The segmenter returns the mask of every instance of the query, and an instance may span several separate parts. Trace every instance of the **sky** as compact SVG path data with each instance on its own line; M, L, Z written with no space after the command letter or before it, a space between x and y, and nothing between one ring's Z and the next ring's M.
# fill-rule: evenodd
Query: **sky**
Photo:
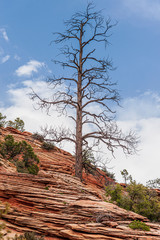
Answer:
M137 134L140 138L139 150L136 155L126 157L121 151L117 151L108 165L109 171L114 172L118 181L122 181L120 171L126 168L131 175L139 182L145 183L151 179L160 178L160 67L160 0L93 0L96 10L103 10L102 13L106 19L109 17L113 23L117 22L116 26L112 29L112 33L109 39L110 43L105 50L100 49L99 55L108 56L112 59L116 70L110 73L113 82L117 82L117 88L121 96L121 107L116 108L117 113L116 118L118 124L126 133L130 129L137 132ZM48 89L45 83L46 78L54 74L60 74L60 69L55 66L52 60L56 58L59 52L58 46L50 43L54 37L53 32L62 32L65 30L64 21L70 18L75 12L85 10L88 0L61 0L57 1L51 0L16 0L12 1L6 0L0 0L0 112L4 115L6 115L8 120L14 120L17 116L24 120L26 130L33 132L40 131L40 126L61 125L65 124L72 128L72 123L64 116L60 117L57 112L51 111L50 116L40 110L36 110L35 104L30 100L28 95L31 87L40 94L51 94L51 89ZM61 147L71 152L73 151L73 147L68 143ZM108 158L108 155L103 157Z

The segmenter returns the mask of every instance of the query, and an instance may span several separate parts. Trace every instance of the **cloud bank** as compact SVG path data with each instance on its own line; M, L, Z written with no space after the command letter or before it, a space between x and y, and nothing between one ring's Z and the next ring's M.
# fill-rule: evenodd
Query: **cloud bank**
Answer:
M116 158L112 160L108 167L114 167L111 171L115 172L118 181L122 181L120 171L126 168L131 175L139 182L143 182L144 184L150 179L154 179L159 177L160 161L160 152L159 148L160 138L160 94L151 92L147 92L133 98L124 99L122 104L124 108L119 109L117 112L117 121L119 126L125 133L131 129L135 130L140 137L141 142L140 142L138 154L126 158L122 151L117 151L115 154ZM8 119L14 120L17 116L24 120L26 130L33 132L40 131L40 126L45 126L46 124L49 126L66 126L72 129L74 128L72 121L64 116L59 116L57 112L53 111L50 112L50 116L40 110L35 110L36 105L30 100L28 95L31 86L38 94L45 95L43 94L50 95L53 93L53 89L48 89L46 83L42 81L23 81L23 87L19 88L11 88L7 93L12 104L8 107L1 107L0 110L4 115L7 115ZM68 143L61 147L72 153L73 152L74 146ZM104 155L104 159L110 158L110 154Z

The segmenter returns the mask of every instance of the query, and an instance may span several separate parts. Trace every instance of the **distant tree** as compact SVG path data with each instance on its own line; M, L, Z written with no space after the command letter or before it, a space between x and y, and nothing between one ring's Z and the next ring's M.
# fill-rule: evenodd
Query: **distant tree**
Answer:
M0 115L0 127L5 127L6 121L5 122L6 116L3 116L1 112Z
M58 37L53 41L58 44L64 43L64 45L61 49L61 53L64 57L64 60L55 60L54 63L69 69L70 75L66 74L67 75L59 77L53 76L47 80L50 87L54 88L53 96L44 98L35 92L33 91L31 95L31 100L37 100L40 108L48 110L52 107L62 114L68 113L68 115L73 121L75 125L75 132L64 127L60 129L53 127L44 129L49 138L58 143L66 140L75 144L75 154L76 158L75 169L75 175L82 180L83 158L83 150L89 147L90 149L92 141L93 146L97 146L101 143L105 144L108 150L113 154L115 149L120 148L127 154L131 154L135 152L137 145L137 139L134 133L130 132L125 136L114 121L115 113L113 109L113 103L119 104L120 98L119 94L109 76L109 71L114 70L112 62L109 58L100 58L95 53L100 44L103 43L107 46L109 42L110 31L115 24L111 24L110 19L105 20L101 14L101 11L94 11L94 7L92 3L89 3L85 11L76 13L71 17L71 19L65 22L66 30L64 33L54 33ZM72 108L74 112L72 116L68 108ZM86 125L92 131L87 131Z
M147 186L154 189L160 189L160 178L158 178L156 179L147 181Z
M25 129L24 128L24 121L18 117L13 121L9 120L7 124L8 127L12 127L16 129L21 131L22 133Z
M125 184L127 184L127 181L132 181L132 176L130 175L129 174L127 170L125 168L122 172L121 170L121 174L124 180Z

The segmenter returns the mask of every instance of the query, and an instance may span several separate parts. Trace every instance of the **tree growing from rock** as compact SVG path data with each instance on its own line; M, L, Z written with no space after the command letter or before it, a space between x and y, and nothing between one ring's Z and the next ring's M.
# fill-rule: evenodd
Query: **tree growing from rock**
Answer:
M5 118L6 120L6 116L3 116L1 112L0 115L0 127L5 127L6 122Z
M18 117L13 121L9 120L7 123L8 128L9 127L12 127L22 132L25 130L24 127L24 121Z
M124 182L126 185L129 180L131 183L132 179L132 176L130 175L129 174L127 170L125 169L124 168L122 172L121 170L121 174L124 180Z
M104 44L107 48L109 36L111 35L110 31L115 24L112 24L110 19L105 20L100 11L95 11L92 3L89 3L85 11L76 13L70 19L65 22L66 31L64 33L56 32L54 43L63 45L60 51L63 56L62 60L55 60L54 63L59 64L62 68L66 68L66 74L59 77L54 76L47 79L49 86L53 88L53 94L52 98L46 97L45 98L33 91L31 95L32 100L37 100L39 107L48 111L52 107L62 114L67 114L73 121L75 128L75 132L63 127L59 128L52 127L44 129L49 138L58 143L64 141L69 141L75 144L75 154L76 158L75 169L75 175L82 180L83 158L83 150L86 149L91 148L91 141L93 146L97 146L101 143L105 144L107 149L113 153L116 148L122 148L125 153L131 154L135 151L137 144L137 140L134 134L130 131L128 135L124 135L114 120L115 112L113 109L113 103L119 104L120 97L115 85L111 80L109 76L109 71L114 70L111 59L100 57L96 53L100 45ZM72 109L73 114L70 114L69 108Z

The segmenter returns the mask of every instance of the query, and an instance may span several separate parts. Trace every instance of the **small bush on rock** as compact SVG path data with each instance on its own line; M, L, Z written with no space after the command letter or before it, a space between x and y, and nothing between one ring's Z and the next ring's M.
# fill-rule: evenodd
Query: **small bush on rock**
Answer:
M20 149L20 141L19 143L14 141L14 139L12 135L7 135L4 140L5 140L4 142L0 142L0 153L3 158L9 160L13 159L16 155L20 154L21 150Z
M37 165L39 162L39 160L37 156L34 152L32 147L26 141L16 142L13 137L12 135L7 135L4 142L0 142L0 155L5 159L10 161L14 163L17 168L17 171L20 172L32 174L37 174L39 170L38 166Z
M135 220L129 224L129 227L132 229L137 229L145 231L150 231L150 227L143 222Z
M34 232L27 232L22 235L18 236L17 235L12 239L15 240L43 240L45 239L41 236L36 235Z
M83 154L82 158L83 162L82 161L83 167L84 168L86 173L89 174L95 175L96 174L96 170L97 168L95 159L93 154L91 150L89 149L85 149L84 151L83 149Z
M0 115L0 127L5 127L6 121L5 122L6 116L3 116L1 112Z
M41 146L42 148L49 151L54 149L55 145L53 143L49 142L43 142L43 144Z
M24 127L24 121L18 117L13 121L9 120L7 123L8 128L9 127L12 127L22 132L25 130Z
M44 136L36 132L36 134L35 132L32 136L33 139L38 140L41 142L44 142Z

